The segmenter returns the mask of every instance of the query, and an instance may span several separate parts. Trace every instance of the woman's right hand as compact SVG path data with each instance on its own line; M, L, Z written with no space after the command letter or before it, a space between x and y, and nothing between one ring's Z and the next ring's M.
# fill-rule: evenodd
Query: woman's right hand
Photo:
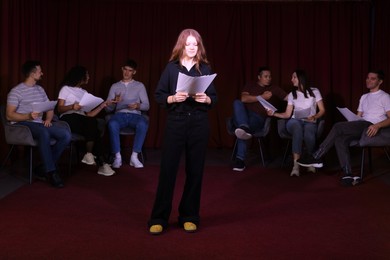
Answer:
M184 102L188 97L189 96L188 93L184 92L177 92L176 94L171 96L172 97L171 99L171 103L177 103Z
M78 102L75 102L72 107L72 110L76 110L77 111L81 109L82 108L79 104Z

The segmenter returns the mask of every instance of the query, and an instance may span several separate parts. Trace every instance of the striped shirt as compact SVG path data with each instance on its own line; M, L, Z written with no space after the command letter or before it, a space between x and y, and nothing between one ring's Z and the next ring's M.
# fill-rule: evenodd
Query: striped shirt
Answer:
M21 83L16 86L8 93L7 100L7 105L11 105L16 107L16 112L22 114L32 113L32 102L45 102L49 100L45 91L41 86L37 85L30 87L23 83ZM42 113L38 118L33 121L35 122L42 122Z

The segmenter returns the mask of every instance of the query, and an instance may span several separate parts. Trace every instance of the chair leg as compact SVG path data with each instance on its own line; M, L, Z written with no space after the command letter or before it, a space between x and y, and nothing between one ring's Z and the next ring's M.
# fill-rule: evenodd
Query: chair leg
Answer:
M362 148L362 153L361 162L360 177L362 181L364 173L365 155L365 148Z
M71 174L72 165L73 157L73 144L74 143L70 142L69 147L69 161L68 172L68 176L72 175Z
M232 161L235 160L236 154L237 144L238 140L236 138L232 153L231 158Z
M143 164L145 164L146 157L146 153L144 152L144 148L142 148L141 152L139 154L140 159Z
M285 151L283 157L281 168L283 168L286 160L290 145L290 140L287 140L287 143Z
M264 156L262 146L262 142L261 138L262 137L258 138L258 141L260 153L262 162L262 165L265 166Z
M142 150L139 154L140 160L144 165L144 158Z
M369 171L372 172L372 152L371 147L366 148L368 149L369 164Z
M10 156L13 150L14 146L15 145L11 145L11 147L8 153L7 154L7 155L2 164L1 168L5 168L4 167Z
M384 147L384 150L388 160L390 161L390 155L388 149L388 147Z
M32 184L33 174L33 169L32 171L33 164L32 166L33 156L33 148L34 147L30 146L30 151L29 166L29 183Z

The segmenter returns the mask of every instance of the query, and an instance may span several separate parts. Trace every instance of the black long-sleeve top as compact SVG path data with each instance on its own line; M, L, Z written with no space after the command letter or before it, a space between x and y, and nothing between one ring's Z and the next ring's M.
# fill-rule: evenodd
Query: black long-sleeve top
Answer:
M209 65L201 63L199 68L201 75L194 65L189 72L184 66L180 66L179 61L172 61L168 63L161 76L155 92L155 99L162 107L166 108L170 112L182 112L184 113L196 111L206 111L215 105L217 101L217 96L213 81L210 85L205 92L209 96L211 100L211 104L201 103L195 101L192 97L188 97L184 102L168 104L167 100L168 96L176 94L176 88L178 77L179 72L193 77L213 74L213 73Z

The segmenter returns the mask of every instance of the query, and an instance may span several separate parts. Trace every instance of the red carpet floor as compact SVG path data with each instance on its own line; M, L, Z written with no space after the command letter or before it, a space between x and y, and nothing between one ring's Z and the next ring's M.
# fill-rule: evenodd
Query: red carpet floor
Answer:
M125 165L112 177L97 176L95 167L79 165L75 174L66 179L66 188L55 189L37 180L31 185L26 185L0 200L0 259L7 259L390 259L390 186L381 177L371 178L358 187L348 188L339 186L337 175L321 172L294 178L289 177L287 169L264 168L254 165L242 173L233 172L228 166L207 166L205 174L201 210L201 226L199 232L188 235L177 226L177 207L184 178L184 166L179 173L170 227L161 236L152 236L148 234L146 225L152 206L158 175L158 165L148 165L143 169L135 169Z

